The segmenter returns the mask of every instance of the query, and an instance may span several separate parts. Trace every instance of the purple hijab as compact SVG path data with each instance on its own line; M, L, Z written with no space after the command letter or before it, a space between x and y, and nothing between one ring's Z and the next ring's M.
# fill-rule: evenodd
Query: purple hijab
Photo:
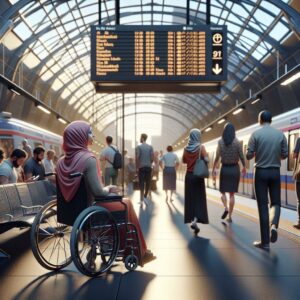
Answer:
M72 173L79 172L83 173L85 169L87 160L93 157L98 161L92 152L88 148L88 134L90 129L90 125L86 122L82 121L74 121L67 126L64 131L63 138L63 148L65 152L65 156L59 159L57 166L57 180L61 191L66 201L69 202L75 195L80 185L81 177L70 178L69 175ZM101 178L100 166L97 163L98 169L99 178Z

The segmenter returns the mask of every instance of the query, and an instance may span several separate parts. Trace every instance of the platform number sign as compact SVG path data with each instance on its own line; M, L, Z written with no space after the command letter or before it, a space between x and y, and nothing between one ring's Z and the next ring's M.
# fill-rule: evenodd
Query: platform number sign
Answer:
M215 75L222 75L223 73L223 57L224 53L223 46L224 45L223 40L223 32L216 31L212 31L212 74Z

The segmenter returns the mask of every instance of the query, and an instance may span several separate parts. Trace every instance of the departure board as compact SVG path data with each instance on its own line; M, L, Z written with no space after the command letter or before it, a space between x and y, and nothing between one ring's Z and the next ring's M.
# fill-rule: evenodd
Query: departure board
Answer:
M97 92L184 92L218 92L222 83L227 80L227 40L226 35L227 31L225 26L190 26L186 25L174 26L131 26L127 25L109 26L91 26L91 79L95 84Z

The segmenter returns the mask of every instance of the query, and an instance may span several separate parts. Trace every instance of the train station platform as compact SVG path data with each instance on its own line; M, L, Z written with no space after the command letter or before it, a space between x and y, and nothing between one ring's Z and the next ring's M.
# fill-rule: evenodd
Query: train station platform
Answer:
M45 300L76 299L114 299L119 300L152 299L188 300L243 299L285 299L292 300L300 299L300 241L299 232L292 232L292 219L297 214L283 209L278 241L272 245L269 252L253 247L252 242L260 237L256 205L254 200L238 196L232 224L221 220L223 208L217 191L208 189L208 208L210 225L200 225L199 237L195 237L189 226L183 223L184 200L183 195L184 186L182 181L177 181L177 192L172 201L166 202L165 195L161 188L161 183L158 183L158 190L152 193L152 199L142 206L138 205L139 193L135 192L131 197L141 223L148 247L157 256L156 260L133 272L128 272L121 262L116 263L107 275L93 279L79 273L73 264L59 273L52 273L42 268L34 258L30 250L28 230L12 230L0 236L0 247L11 254L11 261L1 264L0 283L0 299L5 300L15 299Z

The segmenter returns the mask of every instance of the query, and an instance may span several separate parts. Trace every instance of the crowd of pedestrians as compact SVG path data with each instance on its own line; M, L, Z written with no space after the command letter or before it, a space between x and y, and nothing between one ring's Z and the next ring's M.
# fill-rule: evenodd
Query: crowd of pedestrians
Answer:
M177 170L181 162L170 144L166 149L166 153L155 151L151 145L147 143L148 135L144 133L140 135L140 144L135 147L135 159L127 154L127 150L123 150L121 155L117 146L113 144L113 137L107 135L106 140L107 145L100 154L99 160L104 164L104 172L103 176L99 174L100 166L98 159L96 166L82 163L83 168L92 168L94 176L93 180L97 182L90 185L92 192L99 185L98 190L93 194L102 193L102 185L111 188L110 192L117 192L116 186L121 183L125 183L128 190L128 195L132 193L136 183L138 184L140 205L147 204L151 197L152 181L159 180L159 168L162 168L162 182L166 201L174 201L173 195L176 190ZM272 127L272 114L267 111L262 111L259 115L258 120L261 127L250 135L246 156L247 161L254 158L254 190L258 208L261 239L254 242L254 246L268 250L271 242L276 242L278 237L277 231L280 218L281 202L280 171L281 161L288 156L288 149L286 137L282 132ZM241 175L246 176L245 158L241 144L237 137L233 124L227 123L218 142L212 168L212 180L216 182L218 165L221 164L219 175L219 189L224 210L221 217L231 223L235 202L235 194L238 190ZM184 182L184 223L189 223L196 236L200 231L199 223L209 224L205 183L205 178L193 173L198 160L208 163L209 159L205 146L201 141L201 131L195 128L190 131L188 142L183 151L182 163L187 165ZM20 148L16 149L6 159L4 151L0 148L0 184L45 180L45 173L52 173L56 171L54 160L56 152L50 148L47 152L41 144L33 149L25 138ZM293 154L295 161L294 178L296 182L296 193L298 200L298 219L294 227L300 230L300 138L298 138ZM87 147L94 137L90 126L87 135ZM72 127L81 126L78 134L82 133L84 124L77 121ZM119 154L124 164L116 166L116 159ZM68 156L63 156L59 163L62 167ZM69 150L64 139L64 151ZM270 197L270 212L267 204ZM90 152L84 148L82 153ZM119 169L123 169L121 173Z

